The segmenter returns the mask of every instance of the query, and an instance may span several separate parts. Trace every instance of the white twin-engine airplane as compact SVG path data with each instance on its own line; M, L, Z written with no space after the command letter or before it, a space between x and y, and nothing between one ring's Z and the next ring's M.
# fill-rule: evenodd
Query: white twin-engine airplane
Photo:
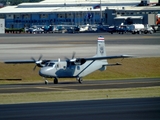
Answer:
M20 61L21 60L15 61L5 61L6 64L15 64L20 63L18 64L29 63L35 63L36 65L34 68L35 70L36 66L41 67L41 68L39 71L39 75L45 78L45 84L48 84L48 80L47 82L46 78L54 78L54 83L57 84L58 82L58 78L76 78L80 84L81 82L82 84L82 78L87 75L97 70L101 70L102 71L106 70L106 67L109 66L118 65L122 65L118 63L113 64L109 64L107 61L107 59L126 58L133 57L129 55L107 56L106 57L105 43L104 38L100 36L97 41L97 48L96 55L92 57L88 58L75 58L75 54L74 52L71 59L67 58L66 59L66 60L61 61L60 59L58 60L41 60L42 56L36 61L33 57L32 60L28 60Z

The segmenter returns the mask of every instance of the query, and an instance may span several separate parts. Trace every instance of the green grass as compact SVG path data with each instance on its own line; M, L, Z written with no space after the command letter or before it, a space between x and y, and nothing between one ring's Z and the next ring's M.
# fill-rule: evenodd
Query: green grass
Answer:
M113 79L136 78L145 78L156 77L160 77L160 57L156 58L137 58L125 59L121 62L121 60L110 60L109 62L113 63L119 61L122 63L122 65L120 66L110 66L106 71L101 74L100 75L100 71L95 72L94 75L90 75L86 77L89 79L97 79L99 77L101 79Z
M49 102L66 101L85 100L90 100L103 99L107 99L126 98L135 98L154 97L160 97L160 86L156 86L158 87L148 87L134 88L116 89L110 89L92 90L82 90L64 91L45 92L21 93L4 94L0 94L0 104L10 104L21 103L40 102Z

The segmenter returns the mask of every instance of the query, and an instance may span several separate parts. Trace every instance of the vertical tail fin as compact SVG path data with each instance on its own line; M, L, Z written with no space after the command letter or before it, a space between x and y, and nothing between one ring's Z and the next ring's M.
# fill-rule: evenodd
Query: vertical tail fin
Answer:
M104 37L100 36L99 38L98 36L97 45L97 51L95 56L98 57L102 56L106 56L105 42Z

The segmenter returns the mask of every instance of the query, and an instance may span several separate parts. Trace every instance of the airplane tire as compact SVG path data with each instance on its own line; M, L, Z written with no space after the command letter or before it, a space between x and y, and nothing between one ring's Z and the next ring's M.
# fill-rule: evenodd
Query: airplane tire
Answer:
M58 84L58 79L56 78L54 78L54 84Z
M79 83L82 83L83 81L82 77L81 79L80 77L78 80Z

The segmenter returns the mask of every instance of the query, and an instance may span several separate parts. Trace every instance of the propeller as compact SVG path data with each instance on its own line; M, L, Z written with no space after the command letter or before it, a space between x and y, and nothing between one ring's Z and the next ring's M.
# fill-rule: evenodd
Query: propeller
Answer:
M35 63L36 64L34 68L32 69L35 70L36 68L36 66L40 66L40 65L42 62L41 57L42 59L42 55L41 54L38 60L34 59L36 58L31 57L31 58Z
M66 61L69 62L74 62L75 65L81 65L85 63L87 61L85 59L81 58L75 58L75 54L77 53L73 52L72 57L70 60L68 57L65 57Z
M76 60L75 55L76 53L74 51L70 60L68 57L65 57L66 60L72 62Z

